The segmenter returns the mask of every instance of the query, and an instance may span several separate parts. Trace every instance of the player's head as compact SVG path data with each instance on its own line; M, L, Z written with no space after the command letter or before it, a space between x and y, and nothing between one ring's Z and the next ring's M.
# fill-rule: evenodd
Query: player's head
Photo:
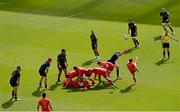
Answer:
M52 61L52 57L48 57L48 62L51 62Z
M95 31L91 30L91 34L94 34L94 32Z
M162 12L166 11L165 8L162 8L161 10Z
M73 69L76 70L79 68L76 66L74 66Z
M133 59L129 59L129 63L132 63Z
M46 97L46 93L42 93L42 97L45 98Z
M100 60L98 63L97 61L97 65L101 65L101 64Z
M21 67L19 66L17 66L17 70L20 71L21 71Z
M64 48L63 50L62 48L61 53L66 54L66 50Z
M129 17L128 22L132 22L133 21L131 17L130 19Z

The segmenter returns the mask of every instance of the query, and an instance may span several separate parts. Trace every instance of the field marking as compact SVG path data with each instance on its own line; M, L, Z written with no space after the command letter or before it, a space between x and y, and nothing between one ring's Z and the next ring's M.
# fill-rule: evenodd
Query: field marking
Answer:
M62 18L65 19L70 18L81 14L84 12L79 12L65 17Z

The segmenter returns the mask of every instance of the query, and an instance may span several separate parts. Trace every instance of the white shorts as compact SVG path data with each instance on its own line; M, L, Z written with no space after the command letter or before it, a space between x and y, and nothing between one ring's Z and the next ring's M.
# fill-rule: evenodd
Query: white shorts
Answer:
M133 40L137 40L139 38L137 37L132 37Z
M171 24L169 23L162 23L163 26L169 26Z

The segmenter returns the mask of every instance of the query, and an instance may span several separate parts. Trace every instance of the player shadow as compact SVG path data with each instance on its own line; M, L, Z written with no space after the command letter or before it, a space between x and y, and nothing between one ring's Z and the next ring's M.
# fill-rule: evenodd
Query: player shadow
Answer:
M51 85L49 89L48 90L52 91L56 89L57 87L62 85L64 83L59 83L58 80L55 84Z
M129 48L125 53L124 51L124 54L128 54L134 52L132 51L139 49L134 47L133 48Z
M36 90L36 91L33 92L32 95L38 97L42 96L40 95L47 89L42 89L42 91L40 87L39 86Z
M12 101L12 98L10 99L1 105L2 108L6 109L10 108L13 104L13 103L17 101L15 100Z
M120 91L122 94L135 91L137 89L132 89L133 86L135 86L135 84L131 84L131 85L125 88L120 90Z
M99 61L95 58L90 60L89 60L83 63L82 66L85 67L83 66L88 66L92 64L93 63L98 62Z
M157 36L153 38L154 41L158 41L161 40L161 36Z
M163 64L165 64L166 61L168 61L168 59L162 59L155 63L157 66L159 66Z
M66 92L70 93L77 92L82 92L95 91L101 90L108 89L114 90L119 89L118 87L109 85L107 82L103 81L100 83L98 83L94 85L94 86L89 88L88 90L84 90L83 88L73 88L71 87L61 88L69 91Z

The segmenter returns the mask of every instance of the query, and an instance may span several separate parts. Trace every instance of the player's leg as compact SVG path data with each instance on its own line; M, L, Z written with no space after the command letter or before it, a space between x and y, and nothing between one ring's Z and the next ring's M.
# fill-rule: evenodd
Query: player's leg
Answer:
M39 83L39 87L41 87L43 78L43 76L41 76Z
M58 68L58 72L59 70L58 77L57 81L61 81L60 78L61 78L62 70L59 66Z
M110 85L113 85L112 80L107 76L103 77L107 80Z
M175 32L174 32L172 27L170 23L168 23L168 27L169 27L173 35L175 35Z
M17 94L18 86L15 86L13 87L14 95L15 100L17 100Z
M64 74L66 78L67 76L67 68L63 68Z
M98 75L98 80L100 84L101 82L101 77L102 76Z
M170 51L168 47L167 49L168 59L170 59Z
M44 77L45 88L47 88L47 77L48 76Z
M133 78L134 82L135 84L136 82L136 80L135 73L132 73Z
M121 75L120 77L119 73L120 75L119 70L119 65L117 64L115 64L117 74L117 78L115 79L119 80L117 79L121 79Z
M135 46L136 49L137 45L136 40L132 37L133 42Z
M162 25L165 32L167 30L166 27L165 23L162 23Z
M163 48L163 60L165 57L165 48Z
M139 40L138 42L137 36L135 40L137 47L140 47Z

